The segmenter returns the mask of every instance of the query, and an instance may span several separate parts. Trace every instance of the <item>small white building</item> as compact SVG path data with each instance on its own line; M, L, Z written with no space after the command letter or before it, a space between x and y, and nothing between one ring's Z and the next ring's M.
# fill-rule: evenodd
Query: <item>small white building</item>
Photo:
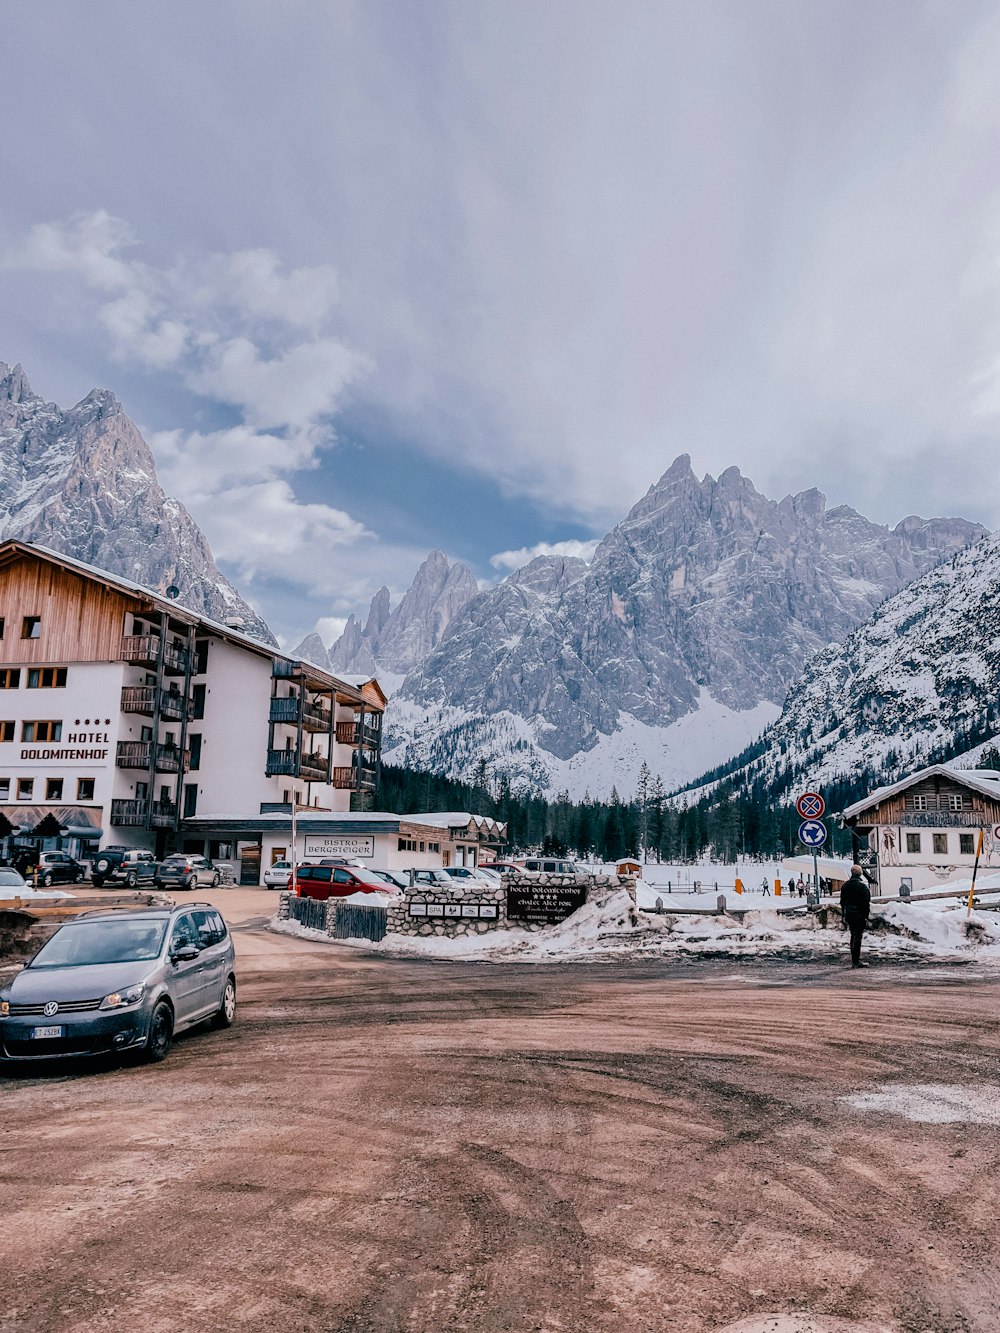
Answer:
M880 894L895 896L903 889L926 890L971 873L982 833L981 867L1000 867L1000 773L994 770L962 769L941 763L922 769L895 783L880 788L842 812L842 822L854 831L861 844L861 856L869 870L875 869Z

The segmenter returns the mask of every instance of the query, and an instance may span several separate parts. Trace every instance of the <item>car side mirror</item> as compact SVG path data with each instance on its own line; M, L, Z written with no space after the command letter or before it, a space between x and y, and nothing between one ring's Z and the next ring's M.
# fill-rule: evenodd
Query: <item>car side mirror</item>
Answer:
M197 946L188 943L181 946L172 951L171 958L173 962L191 961L199 956L200 951Z

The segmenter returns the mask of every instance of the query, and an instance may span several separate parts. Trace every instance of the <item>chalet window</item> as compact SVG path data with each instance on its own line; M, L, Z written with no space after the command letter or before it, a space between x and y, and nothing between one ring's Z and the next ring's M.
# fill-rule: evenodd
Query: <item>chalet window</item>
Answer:
M22 742L31 743L36 742L51 742L61 740L62 730L62 721L23 721L22 726Z
M962 811L964 803L962 794L953 794L948 796L948 809L951 811Z
M398 851L417 851L417 842L415 839L400 837L398 840Z
M209 644L207 640L201 640L196 642L195 653L195 658L193 674L200 675L207 673L207 667Z
M908 854L919 854L921 851L921 833L906 833L906 850Z
M916 811L924 811L928 810L929 806L928 798L926 794L918 794L913 796L913 809Z
M14 668L0 668L0 689L14 689L19 688L20 682L20 669Z
M185 818L193 818L196 813L198 789L196 784L185 784L183 794L183 814Z
M193 719L203 719L205 715L206 686L203 684L194 684L192 692L192 701L193 703L192 714Z
M0 742L12 742L15 738L15 723L12 721L2 721L0 724Z
M93 778L78 778L76 798L79 801L90 801L94 800L95 781Z
M429 842L427 845L429 852L436 853L440 852L440 844L436 842Z
M48 779L46 783L46 802L57 802L63 800L63 793L64 781L61 777L56 779Z
M960 854L968 856L975 854L974 841L974 835L971 833L959 833L960 850Z
M5 621L3 617L0 617L0 640L2 640L4 636Z
M46 667L44 668L32 668L28 670L27 688L58 688L65 687L67 682L67 668Z
M161 784L160 793L160 803L165 806L171 804L172 791L170 786L166 784Z
M946 855L948 851L948 836L944 833L933 833L933 851L935 855Z
M32 799L33 793L34 780L30 778L17 778L17 800L28 800Z
M200 767L200 761L202 741L202 735L197 733L189 733L188 738L188 742L190 749L189 768L197 771Z
M2 778L0 781L0 800L4 801L8 801L10 797L10 778Z
M22 639L38 639L40 636L41 618L38 616L24 616L22 623L22 631L21 635Z

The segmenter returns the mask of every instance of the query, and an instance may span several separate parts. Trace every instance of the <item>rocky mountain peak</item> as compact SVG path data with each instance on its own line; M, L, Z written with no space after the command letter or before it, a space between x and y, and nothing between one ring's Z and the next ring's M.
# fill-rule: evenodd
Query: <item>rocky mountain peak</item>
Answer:
M96 388L66 411L32 393L22 368L0 365L0 535L43 545L162 592L171 584L180 588L182 604L215 620L239 617L246 632L266 643L275 642L263 620L219 571L203 534L181 503L167 497L158 483L153 455L114 393Z

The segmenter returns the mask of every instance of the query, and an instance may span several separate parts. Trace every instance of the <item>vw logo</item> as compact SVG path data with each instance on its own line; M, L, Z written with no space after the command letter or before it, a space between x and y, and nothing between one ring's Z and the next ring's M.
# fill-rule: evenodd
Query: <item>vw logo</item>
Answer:
M54 1016L58 1011L59 1006L57 1002L51 1001L53 1002L48 1002L44 1005L43 1012L45 1016Z

